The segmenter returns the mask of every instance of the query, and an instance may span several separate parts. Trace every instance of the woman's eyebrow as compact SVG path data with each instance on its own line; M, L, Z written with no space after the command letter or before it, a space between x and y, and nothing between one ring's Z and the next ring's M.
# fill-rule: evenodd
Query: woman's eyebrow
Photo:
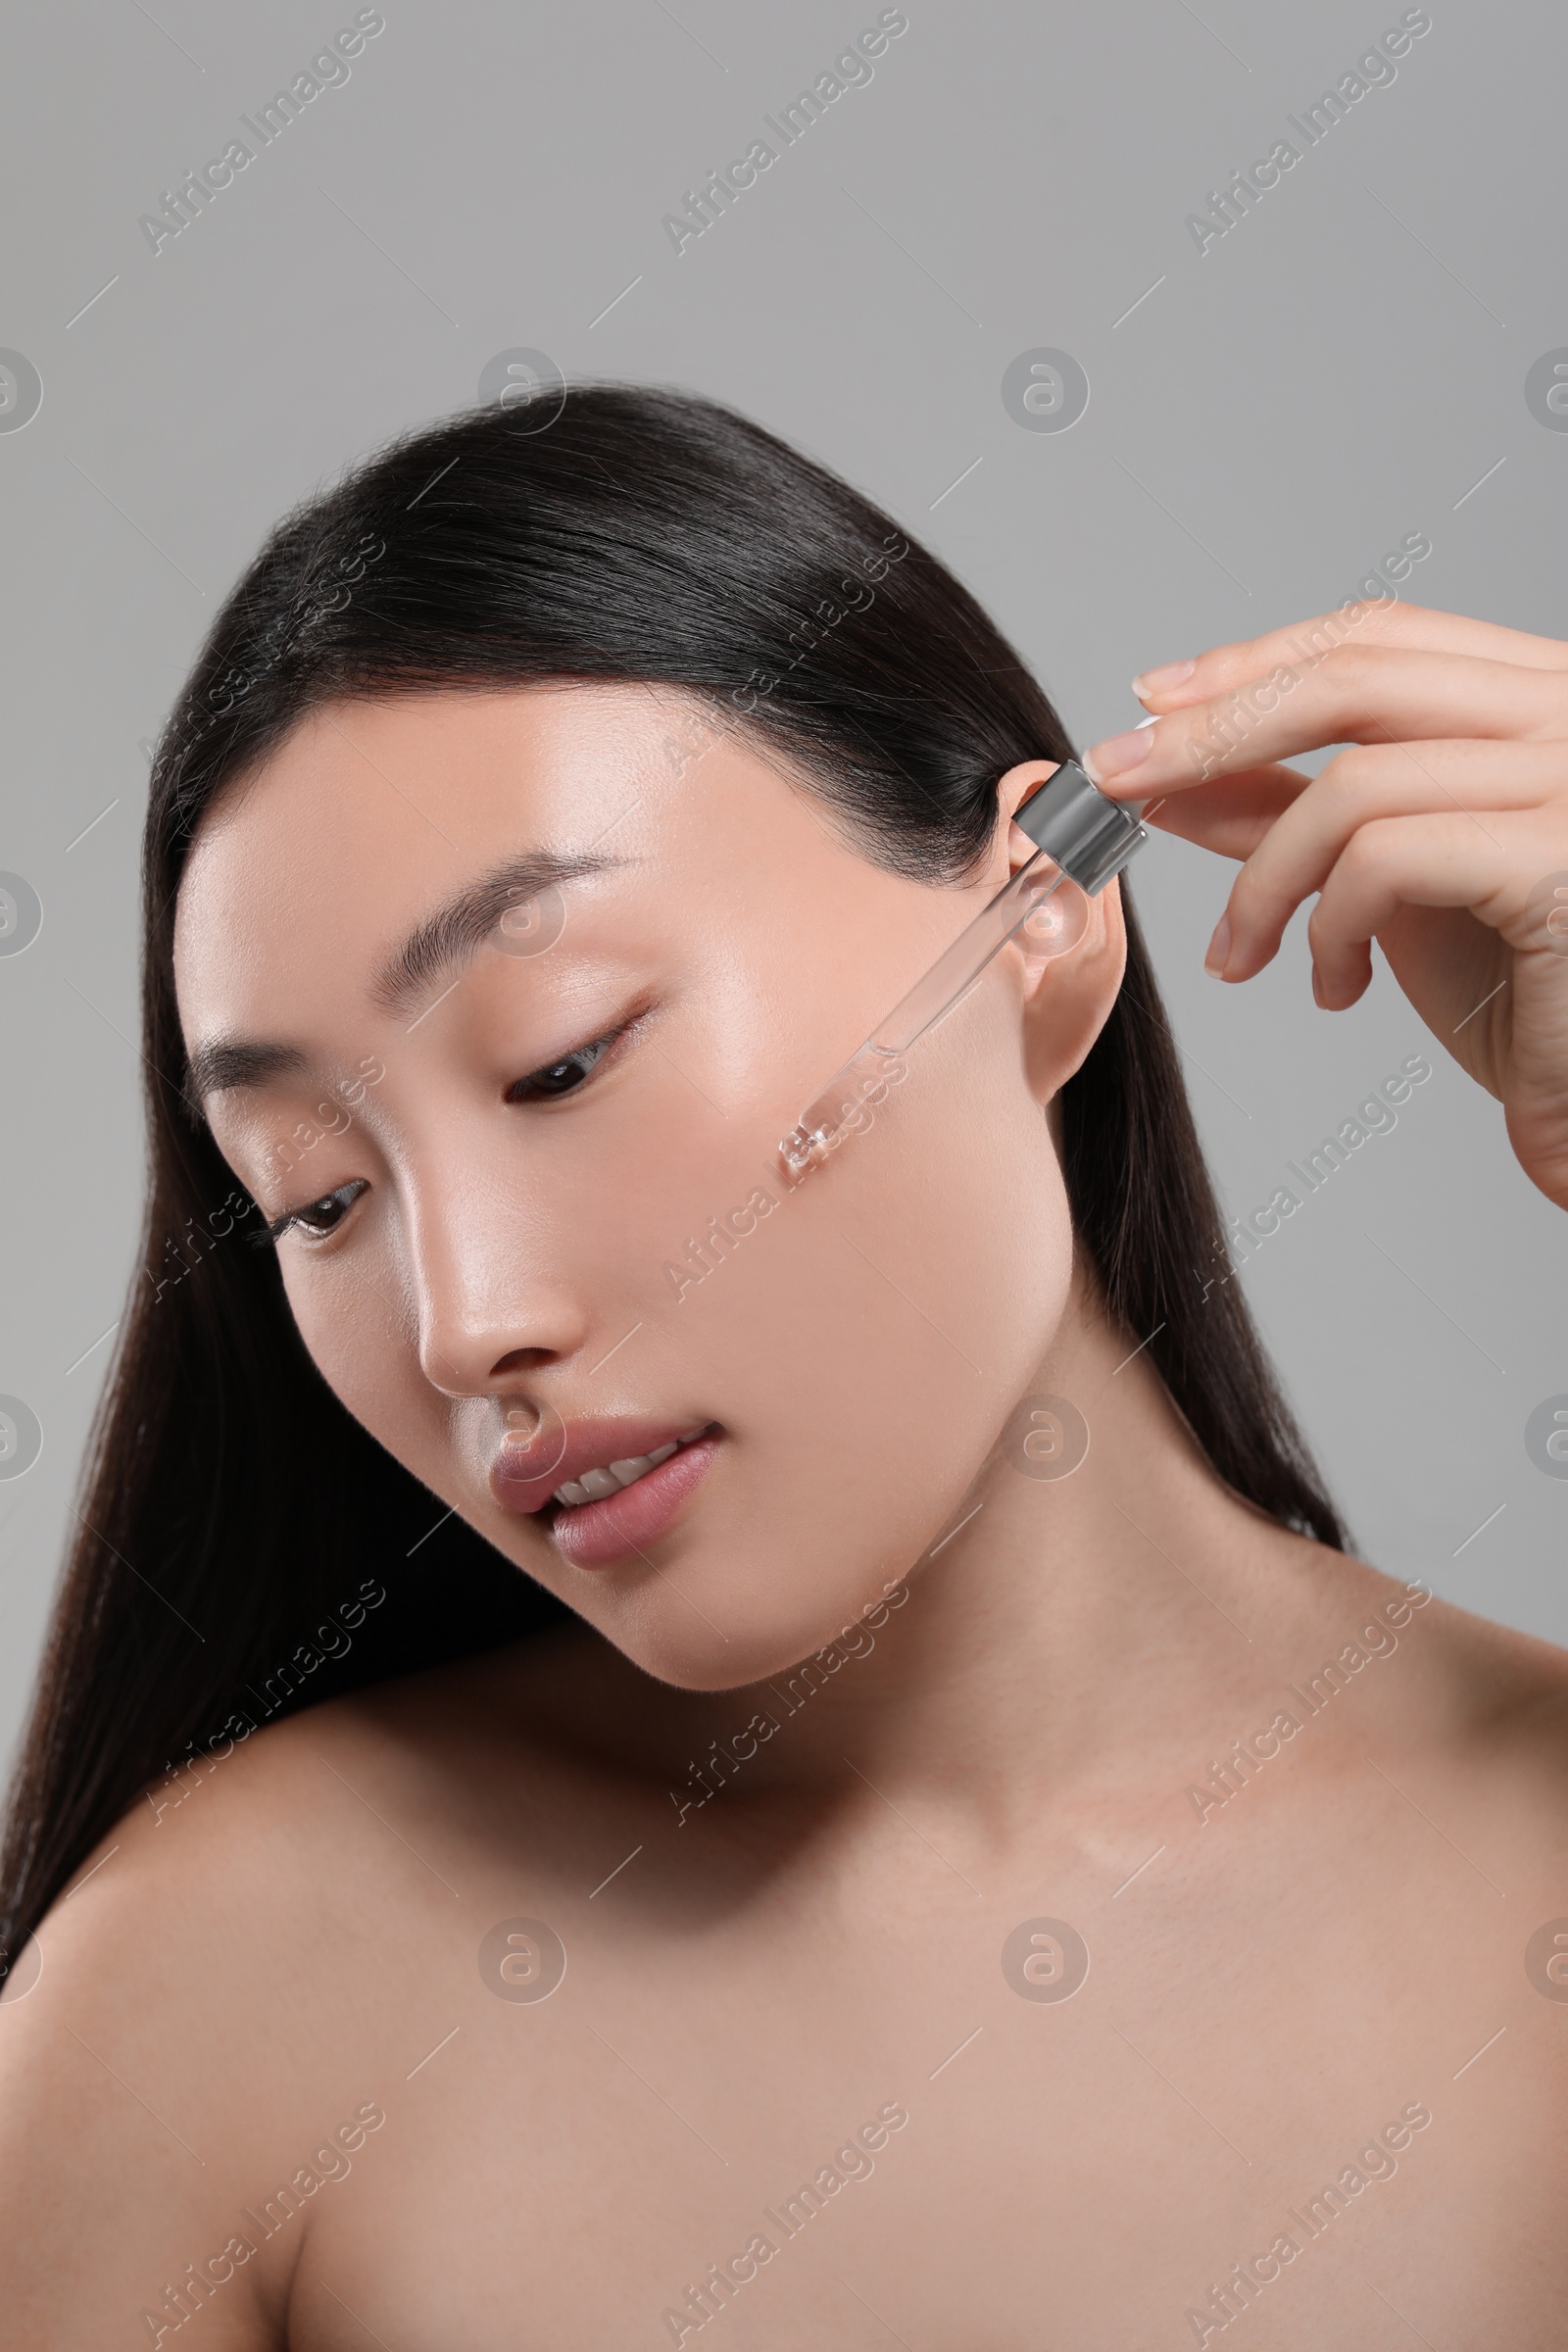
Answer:
M297 1047L267 1042L218 1038L196 1048L190 1053L181 1091L186 1107L199 1122L205 1115L205 1098L213 1093L248 1087L264 1087L279 1077L307 1075L313 1066L307 1054Z
M371 1003L390 1014L406 1013L443 976L471 959L504 914L553 887L627 863L626 859L600 853L535 850L515 855L453 896L415 928L378 969L368 990Z

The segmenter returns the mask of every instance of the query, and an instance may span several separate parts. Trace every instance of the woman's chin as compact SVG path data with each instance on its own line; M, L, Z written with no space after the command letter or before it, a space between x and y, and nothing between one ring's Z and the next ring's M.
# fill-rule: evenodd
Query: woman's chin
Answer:
M622 1628L600 1620L600 1628L643 1672L671 1687L696 1692L771 1686L787 1715L837 1679L846 1667L869 1655L878 1639L866 1623L863 1593L852 1607L829 1601L821 1612L737 1610L733 1592L702 1591L697 1579L673 1566L639 1593L636 1616ZM877 1622L887 1624L886 1607L900 1603L884 1603Z

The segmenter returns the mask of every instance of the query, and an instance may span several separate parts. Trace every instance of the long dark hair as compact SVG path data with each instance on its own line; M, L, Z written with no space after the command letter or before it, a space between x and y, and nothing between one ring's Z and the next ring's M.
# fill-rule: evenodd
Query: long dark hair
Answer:
M12 1799L0 1914L0 1965L127 1806L255 1724L364 1682L510 1640L565 1612L395 1461L344 1409L312 1364L292 1321L274 1257L242 1244L258 1217L190 1106L172 974L174 900L193 832L214 796L328 698L552 679L657 681L687 688L789 757L873 859L938 884L972 873L994 831L996 780L1015 762L1071 754L1055 710L971 595L864 498L760 427L711 402L666 390L593 384L515 412L493 406L400 439L282 521L225 603L164 731L154 764L144 848L144 1024L152 1175L143 1251L76 1505L75 1531ZM1064 1173L1076 1234L1114 1318L1141 1341L1216 1475L1271 1518L1343 1549L1346 1535L1283 1399L1223 1252L1219 1216L1144 942L1129 903L1127 977L1096 1045L1062 1095Z

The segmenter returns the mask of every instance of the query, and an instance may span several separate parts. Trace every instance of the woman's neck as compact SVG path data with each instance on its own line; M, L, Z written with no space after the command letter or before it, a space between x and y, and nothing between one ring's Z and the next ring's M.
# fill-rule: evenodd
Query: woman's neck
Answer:
M1088 1453L1067 1476L1037 1475L1062 1457L1058 1430L1046 1418L1028 1453L1016 1440L999 1449L931 1549L855 1634L767 1681L717 1692L685 1692L652 1681L603 1642L583 1665L598 1701L579 1686L565 1704L614 1726L615 1760L726 1809L799 1804L823 1818L858 1809L869 1789L897 1803L906 1795L989 1844L1063 1806L1093 1812L1187 1777L1213 1716L1282 1670L1273 1646L1295 1609L1308 1606L1312 1570L1324 1554L1226 1490L1205 1463L1145 1354L1109 1324L1087 1287L1075 1285L1069 1309L1030 1387L1033 1396L1071 1399L1089 1427Z

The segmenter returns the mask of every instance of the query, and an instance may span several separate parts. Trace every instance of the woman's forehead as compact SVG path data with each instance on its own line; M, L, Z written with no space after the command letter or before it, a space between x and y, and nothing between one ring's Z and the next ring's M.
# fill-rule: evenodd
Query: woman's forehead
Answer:
M324 986L369 991L412 938L516 867L515 895L617 868L643 880L670 917L686 902L705 925L764 917L797 891L864 888L866 869L814 801L763 754L755 737L715 718L701 697L660 686L546 683L502 691L442 690L372 701L344 700L312 712L257 769L220 795L200 828L181 882L174 963L182 1010L199 1001L203 1026L250 1011L257 992L305 998Z

